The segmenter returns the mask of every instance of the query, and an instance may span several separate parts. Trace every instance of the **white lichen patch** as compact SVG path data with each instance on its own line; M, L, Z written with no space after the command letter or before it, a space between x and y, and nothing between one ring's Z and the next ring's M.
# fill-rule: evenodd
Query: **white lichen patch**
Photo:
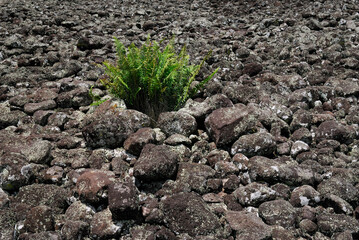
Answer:
M305 196L301 196L299 197L300 201L300 203L303 207L304 206L308 205L310 200L306 197Z

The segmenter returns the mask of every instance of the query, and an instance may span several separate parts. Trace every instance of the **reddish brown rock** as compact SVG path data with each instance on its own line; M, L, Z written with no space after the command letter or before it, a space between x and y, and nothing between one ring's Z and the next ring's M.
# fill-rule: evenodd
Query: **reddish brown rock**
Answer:
M118 225L117 227L112 220L112 215L111 211L107 208L105 210L96 213L93 218L90 225L90 235L92 238L99 239L106 239L116 237L119 233L121 229Z
M81 199L85 201L92 202L97 202L104 198L105 196L103 195L104 191L110 184L114 182L115 178L115 174L113 172L100 170L89 170L82 174L77 180L76 187L76 191L79 195Z
M227 144L235 140L239 136L240 132L238 132L242 121L248 113L246 107L243 105L239 105L235 107L225 108L221 108L214 111L206 118L205 123L206 128L210 136L215 142L219 146Z
M150 128L141 128L127 138L124 143L124 148L129 152L135 155L140 155L142 149L146 144L150 143L154 143L156 134L154 130Z
M271 227L266 224L256 214L243 211L227 211L225 217L229 224L232 229L236 231L236 239L243 240L253 239L263 240L271 238Z

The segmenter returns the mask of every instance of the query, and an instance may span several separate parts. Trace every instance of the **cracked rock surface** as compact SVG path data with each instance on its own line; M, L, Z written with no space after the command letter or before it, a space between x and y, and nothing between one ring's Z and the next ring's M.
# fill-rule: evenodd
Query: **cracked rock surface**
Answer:
M279 0L257 1L211 0L155 1L110 0L106 1L2 0L0 4L0 240L97 239L141 240L155 239L182 240L314 239L359 239L359 0L353 0ZM156 120L134 109L127 109L123 100L111 98L99 81L104 71L96 66L105 60L114 61L116 57L112 36L116 37L127 46L131 43L141 45L149 36L157 41L175 36L175 48L187 47L191 64L198 64L210 49L214 51L195 80L200 81L219 66L219 71L203 90L176 112L164 112ZM90 91L109 100L98 106L91 106Z

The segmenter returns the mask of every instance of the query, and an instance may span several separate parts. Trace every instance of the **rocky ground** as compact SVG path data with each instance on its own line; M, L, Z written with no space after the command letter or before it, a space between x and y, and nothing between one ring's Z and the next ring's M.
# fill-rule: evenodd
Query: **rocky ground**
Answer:
M123 240L254 239L316 239L359 239L359 26L359 0L232 1L228 0L180 1L111 0L105 1L1 0L0 8L0 240L17 239L119 239ZM190 99L180 111L163 113L155 123L145 114L125 108L123 101L114 98L97 107L90 106L89 88L96 94L106 97L106 90L98 83L103 71L96 65L107 59L115 59L112 35L126 43L141 44L148 35L157 40L176 36L176 46L187 44L192 63L198 63L211 48L214 54L206 63L202 76L220 66L220 72L194 100Z

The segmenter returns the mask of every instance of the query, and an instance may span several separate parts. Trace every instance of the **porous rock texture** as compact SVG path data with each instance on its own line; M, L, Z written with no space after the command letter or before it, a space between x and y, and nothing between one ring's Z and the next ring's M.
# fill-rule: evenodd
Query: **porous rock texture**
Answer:
M265 1L209 0L157 1L142 0L72 1L40 0L0 0L0 240L21 239L57 239L184 240L337 239L359 239L359 31L359 0L271 0ZM105 60L114 61L116 57L112 39L114 35L127 46L132 42L139 46L148 36L157 41L175 36L175 47L179 49L186 44L191 64L198 64L210 49L214 50L195 81L199 81L219 67L219 71L204 89L177 111L162 113L158 120L126 107L123 100L111 98L99 81L103 76L103 70L97 66ZM99 106L88 106L92 101L88 92L91 87L94 94L110 99Z

